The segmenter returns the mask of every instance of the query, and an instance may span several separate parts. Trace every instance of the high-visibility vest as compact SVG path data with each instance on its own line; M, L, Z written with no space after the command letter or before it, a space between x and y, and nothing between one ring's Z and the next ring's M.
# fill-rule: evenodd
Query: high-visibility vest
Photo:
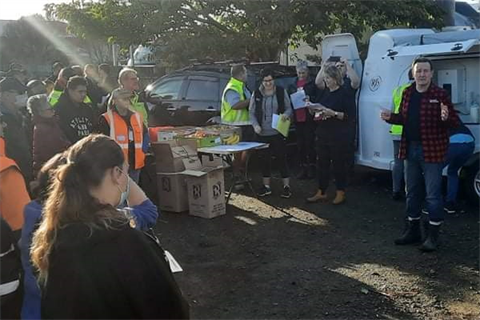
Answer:
M61 95L62 95L63 91L57 90L53 90L50 94L48 98L48 100L51 106L54 107L56 106L58 102ZM83 102L88 104L92 103L91 99L87 95L84 100Z
M398 113L400 108L403 93L405 89L409 87L412 83L407 83L405 84L400 86L394 89L393 94L394 113ZM402 125L392 125L390 129L390 134L398 136L402 135L403 127Z
M146 126L148 127L148 113L145 107L144 102L139 101L139 95L136 93L134 93L133 98L132 96L131 102L133 110L137 112L141 115L145 125Z
M234 78L231 78L227 84L223 92L222 96L221 117L221 121L223 124L236 125L247 125L251 124L249 117L249 113L248 108L237 110L232 109L232 107L226 99L226 94L228 90L232 90L238 93L240 97L240 101L245 100L244 87L244 83L241 81Z
M124 119L116 112L114 112L109 108L106 113L102 114L102 115L106 120L110 128L110 137L118 143L124 154L126 161L129 162L129 133L128 126ZM143 122L140 114L136 112L133 112L130 118L130 123L133 130L133 137L135 149L135 164L130 164L131 167L136 170L144 167L145 163L145 154L142 149L143 145Z
M0 176L1 178L0 183L1 187L0 196L0 212L3 218L10 226L14 231L22 228L24 222L23 211L24 207L30 200L26 187L24 178L20 170L15 161L5 156L5 142L3 138L0 138Z

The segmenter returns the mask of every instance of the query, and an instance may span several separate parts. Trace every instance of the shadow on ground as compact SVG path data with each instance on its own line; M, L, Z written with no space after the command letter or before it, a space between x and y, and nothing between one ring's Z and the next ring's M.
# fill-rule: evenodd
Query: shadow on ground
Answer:
M190 304L193 318L243 318L395 319L477 319L480 315L479 307L480 301L478 260L479 244L477 209L470 208L468 213L447 219L442 236L444 242L440 251L432 254L421 253L414 247L396 247L391 242L403 229L404 205L389 199L389 177L383 173L357 168L348 190L348 202L340 206L329 204L307 204L304 199L315 191L315 181L292 181L294 196L290 199L281 199L278 194L281 187L279 179L274 181L273 187L277 194L259 201L247 192L233 195L226 215L210 220L192 217L185 214L162 214L156 228L165 247L174 254L186 271L176 276L182 289ZM260 181L258 174L253 174L254 181Z

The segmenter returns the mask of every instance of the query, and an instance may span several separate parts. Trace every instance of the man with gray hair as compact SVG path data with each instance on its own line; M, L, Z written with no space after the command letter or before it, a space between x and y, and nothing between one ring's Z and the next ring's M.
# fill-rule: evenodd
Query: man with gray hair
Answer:
M144 123L148 128L148 108L143 100L138 93L140 89L139 78L137 74L137 71L131 68L123 68L119 73L118 80L120 87L129 91L132 93L131 103L133 110L139 113L142 117Z

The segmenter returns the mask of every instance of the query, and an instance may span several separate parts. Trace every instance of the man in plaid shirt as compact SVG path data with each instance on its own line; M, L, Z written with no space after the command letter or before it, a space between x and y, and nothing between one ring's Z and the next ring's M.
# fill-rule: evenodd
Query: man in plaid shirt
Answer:
M446 91L432 83L433 67L431 61L425 58L416 58L412 65L413 74L415 82L403 92L399 113L392 113L388 111L382 111L381 118L389 123L403 125L403 131L400 145L399 158L406 160L406 178L407 192L406 211L408 218L408 226L401 237L395 240L396 245L403 245L421 242L420 222L422 201L426 199L429 216L428 234L420 249L426 252L435 251L438 245L439 228L444 219L444 213L442 195L442 170L449 142L448 135L448 128L459 126L459 120Z

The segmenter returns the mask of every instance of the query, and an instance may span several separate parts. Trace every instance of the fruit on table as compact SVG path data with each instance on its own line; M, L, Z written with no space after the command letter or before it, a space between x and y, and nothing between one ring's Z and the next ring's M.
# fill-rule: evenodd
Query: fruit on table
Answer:
M240 138L238 134L234 134L228 137L224 138L222 138L223 144L229 145L233 145L238 143L239 141L240 143Z

